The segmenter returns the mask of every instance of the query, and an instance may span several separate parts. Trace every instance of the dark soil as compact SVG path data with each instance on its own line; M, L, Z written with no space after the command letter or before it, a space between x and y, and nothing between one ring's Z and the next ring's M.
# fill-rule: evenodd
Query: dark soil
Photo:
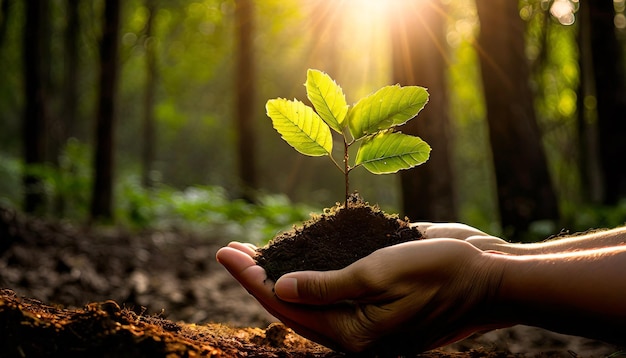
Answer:
M341 355L300 337L281 324L276 323L264 330L259 328L235 328L217 323L199 325L180 322L176 323L153 315L139 315L128 309L123 309L114 301L91 303L80 309L63 309L45 304L36 300L18 298L13 291L3 289L0 293L0 356L7 357L205 357L340 357Z
M416 227L410 227L408 219L401 220L395 215L386 214L377 207L371 206L355 194L351 198L351 202L346 210L343 204L338 204L321 215L312 218L302 226L281 234L270 241L268 245L258 249L257 263L265 269L269 278L274 281L287 272L306 270L325 271L343 268L381 248L422 238L421 234Z
M0 207L0 334L0 357L195 357L200 356L223 357L341 357L345 355L324 348L297 335L270 316L215 260L215 251L231 240L247 241L244 235L233 233L232 228L208 227L201 233L179 230L132 232L116 229L96 229L79 227L60 222L29 218ZM493 331L483 335L477 335L453 345L421 354L416 357L512 357L516 356L567 357L601 357L614 352L615 348L602 343L521 326L508 330Z

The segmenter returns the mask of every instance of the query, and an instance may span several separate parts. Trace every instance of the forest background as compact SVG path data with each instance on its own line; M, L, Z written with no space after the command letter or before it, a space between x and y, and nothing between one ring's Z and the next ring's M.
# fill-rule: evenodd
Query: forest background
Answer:
M375 176L358 169L351 176L351 185L368 201L416 221L460 221L512 240L537 240L566 229L574 231L621 225L626 221L626 170L622 167L626 146L626 65L624 54L626 23L623 0L574 1L569 0L475 1L423 0L280 0L186 0L28 1L0 0L0 204L40 216L56 217L82 223L106 223L138 228L177 226L202 228L236 222L250 241L266 240L280 230L342 200L343 182L326 158L303 158L280 139L264 112L267 99L279 97L305 99L304 83L308 67L325 71L341 85L350 104L386 84L427 86L432 97L422 113L401 130L420 136L433 147L431 159L422 166L395 175Z

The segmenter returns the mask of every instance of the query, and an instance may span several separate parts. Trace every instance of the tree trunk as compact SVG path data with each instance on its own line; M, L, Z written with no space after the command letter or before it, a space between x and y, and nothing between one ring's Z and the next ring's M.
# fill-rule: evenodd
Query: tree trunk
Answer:
M79 8L80 0L66 0L67 15L66 20L67 21L64 33L65 62L64 71L64 89L63 122L62 141L66 142L68 138L76 135L76 128L78 97L79 52L78 48L79 42L79 35L81 30L79 12Z
M25 5L25 23L23 37L24 105L22 134L25 166L25 172L23 176L24 194L24 210L29 213L43 213L45 200L43 184L40 178L29 172L33 165L42 164L45 159L45 138L47 107L45 52L45 34L48 30L45 26L48 22L43 20L47 15L43 1L27 1Z
M53 162L59 167L59 161L61 152L67 143L68 139L76 135L76 129L78 97L79 56L78 46L80 30L79 9L80 0L65 0L66 16L66 24L63 35L64 56L63 77L63 88L62 95L63 105L61 111L61 115L57 118L56 125L56 129L50 140L52 141L50 149ZM57 192L54 201L54 212L57 217L63 217L66 207L67 191L63 188ZM61 170L67 170L72 168L58 168Z
M451 134L448 107L446 70L448 62L446 49L445 28L446 21L445 12L440 1L422 2L414 1L396 7L397 13L392 23L393 71L394 82L404 85L420 85L428 88L430 95L429 102L417 118L412 120L402 127L403 132L419 136L433 147L429 161L424 165L400 172L404 215L414 220L453 221L457 220L456 200L454 186L454 177L451 156Z
M237 49L236 66L236 119L237 149L239 172L241 183L243 200L254 201L253 190L258 187L255 166L256 161L255 148L256 139L254 122L255 116L254 104L255 96L255 82L253 36L254 30L253 22L254 18L254 0L237 0L235 12Z
M0 0L0 48L2 48L5 40L8 27L8 19L10 15L12 8L12 0Z
M623 52L623 47L616 35L616 29L613 21L615 14L613 0L597 0L582 3L581 6L589 6L591 41L591 48L597 105L600 164L603 172L603 189L602 202L607 205L614 205L622 198L626 198L626 172L623 168L624 155L626 151L626 77L624 65L625 58Z
M144 97L143 138L142 163L142 183L144 187L149 188L153 185L151 177L152 165L154 160L155 144L154 102L156 81L156 48L155 40L153 36L153 25L156 12L156 7L155 0L146 0L146 6L149 12L145 32L145 41L146 77Z
M96 220L111 221L113 217L112 205L113 187L113 173L114 159L113 155L115 102L118 68L118 44L120 0L107 0L104 4L103 30L100 48L99 101L95 136L96 140L94 166L94 181L91 208L91 218Z
M581 190L584 201L597 204L603 201L603 175L600 165L600 161L598 137L597 106L587 100L589 98L596 98L594 74L592 55L590 13L588 4L584 4L579 8L578 33L579 60L580 74L580 83L577 93L577 105L578 109L577 118L578 139L580 144L578 148L578 157L580 158L579 169L581 180Z
M558 220L558 206L548 170L540 133L533 108L533 98L529 83L529 65L525 55L524 39L525 29L523 21L519 16L517 2L502 0L476 0L481 27L478 43L486 105L488 125L493 156L500 216L504 234L511 238L519 238L534 220Z

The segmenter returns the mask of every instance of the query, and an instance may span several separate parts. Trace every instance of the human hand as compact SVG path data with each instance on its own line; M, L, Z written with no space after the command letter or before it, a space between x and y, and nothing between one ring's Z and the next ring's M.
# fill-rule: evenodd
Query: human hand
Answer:
M230 272L267 310L301 335L333 348L345 351L358 352L365 350L389 352L421 351L447 344L488 326L481 311L486 307L496 291L500 270L494 266L489 256L464 241L449 239L432 239L396 245L379 250L343 269L323 272L305 271L285 274L274 284L267 281L264 270L254 262L254 247L239 243L232 243L218 252L217 258Z
M508 250L509 243L502 239L485 233L475 228L465 224L457 223L445 223L417 222L410 225L417 227L425 239L442 238L448 238L464 240L470 243L474 246L484 251L489 250L507 252Z

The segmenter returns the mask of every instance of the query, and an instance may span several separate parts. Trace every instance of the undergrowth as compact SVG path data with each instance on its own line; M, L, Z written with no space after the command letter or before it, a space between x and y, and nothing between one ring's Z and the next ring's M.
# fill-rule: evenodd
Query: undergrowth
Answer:
M156 183L150 190L142 186L138 174L120 175L115 185L114 211L116 225L135 230L152 229L175 230L190 230L221 235L234 239L263 244L280 232L289 229L294 225L309 219L309 213L314 210L307 205L292 203L285 195L259 194L254 204L240 199L232 198L224 187L209 185L196 185L181 189L175 188L162 183ZM25 170L41 179L47 200L46 209L42 216L63 219L78 223L87 223L89 219L90 192L92 183L90 165L90 147L76 141L69 141L61 156L57 167L50 164L25 167L19 159L0 153L0 205L20 210L23 192L21 184L21 175Z

